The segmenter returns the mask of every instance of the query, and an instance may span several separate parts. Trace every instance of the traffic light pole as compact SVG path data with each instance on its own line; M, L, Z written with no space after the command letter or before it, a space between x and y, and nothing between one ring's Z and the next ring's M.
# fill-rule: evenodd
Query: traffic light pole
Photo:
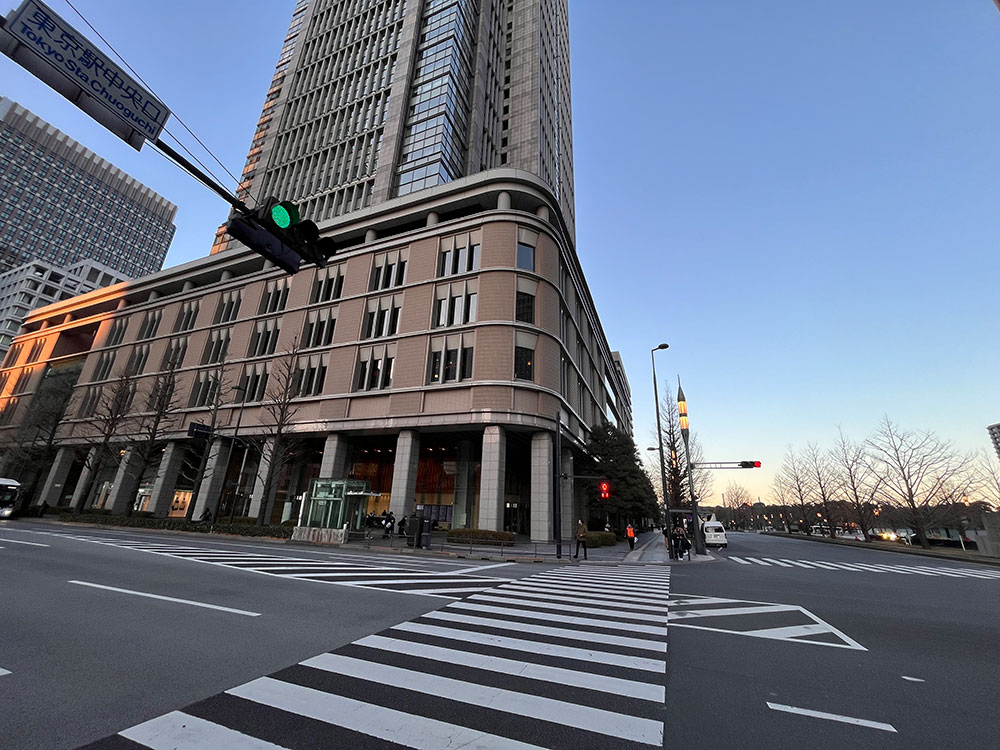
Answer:
M235 209L245 215L249 215L251 211L244 203L237 198L233 197L231 193L212 179L165 142L158 138L153 144L182 168L222 198Z

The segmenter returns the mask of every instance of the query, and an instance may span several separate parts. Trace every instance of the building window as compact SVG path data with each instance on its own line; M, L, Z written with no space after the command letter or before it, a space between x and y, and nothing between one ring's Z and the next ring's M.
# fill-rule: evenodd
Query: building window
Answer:
M223 362L227 353L231 337L231 329L217 329L212 331L206 343L205 349L203 353L201 364L217 364Z
M160 370L172 370L180 367L185 356L188 344L188 337L176 337L170 341L165 351Z
M218 391L219 384L213 371L199 373L192 389L189 401L189 407L203 407L214 404Z
M322 310L313 310L308 313L302 343L302 348L311 348L332 345L336 321L336 308L327 308Z
M472 375L474 340L474 334L467 333L431 339L428 366L427 380L429 384L452 382L470 379Z
M256 322L254 331L251 338L247 356L252 357L268 356L274 353L280 331L280 318L271 318L266 320Z
M105 380L109 377L115 360L115 353L112 351L105 351L100 354L94 373L92 380L95 381Z
M263 401L266 395L269 373L268 363L256 363L246 365L240 381L239 393L241 393L243 402Z
M187 301L182 305L175 322L174 332L183 332L193 329L195 324L200 305L200 300Z
M32 368L25 368L20 371L12 389L12 394L21 394L26 391L31 378L32 372Z
M392 372L395 355L395 345L376 347L365 347L360 349L355 391L365 391L386 389L391 387Z
M136 376L142 373L148 359L150 347L147 343L140 345L135 345L132 349L129 359L126 366L126 373L131 376Z
M10 398L0 407L0 425L9 425L12 420L18 404L18 399Z
M315 355L299 359L296 377L296 395L302 397L320 395L323 391L323 387L327 371L327 359L325 355Z
M310 304L332 301L341 298L344 280L343 265L337 266L318 270L313 285L312 293L310 299Z
M78 416L82 418L92 417L95 414L102 395L102 390L100 386L93 386L87 388L78 412Z
M9 350L4 360L4 366L8 367L14 364L17 360L20 354L22 348L22 344L14 344Z
M241 291L237 290L224 293L221 297L214 316L213 323L226 323L234 321L237 317L240 309L242 299L242 295Z
M45 339L38 339L33 344L29 352L26 362L31 363L37 362L45 346Z
M533 381L533 368L534 350L526 347L515 346L514 369L514 378Z
M438 256L437 277L443 277L476 271L480 270L481 260L481 246L476 238L468 236L444 239Z
M534 324L534 307L535 299L534 295L524 292L516 291L515 314L515 319L520 322Z
M258 314L262 314L278 312L284 310L286 304L290 286L288 278L282 278L267 282L262 296Z
M535 271L535 247L522 242L517 242L517 247L516 268L524 270Z
M383 290L402 285L405 281L405 273L407 262L408 250L400 250L379 254L374 257L369 287L369 291Z
M465 324L476 321L478 302L478 282L473 280L468 282L461 282L445 286L438 286L435 292L436 296L433 312L432 327L442 327Z
M392 335L397 332L400 309L400 297L384 297L379 299L369 301L367 310L365 315L362 335L363 339L375 338Z
M156 335L162 314L162 310L149 311L145 314L136 339L140 341L151 338Z

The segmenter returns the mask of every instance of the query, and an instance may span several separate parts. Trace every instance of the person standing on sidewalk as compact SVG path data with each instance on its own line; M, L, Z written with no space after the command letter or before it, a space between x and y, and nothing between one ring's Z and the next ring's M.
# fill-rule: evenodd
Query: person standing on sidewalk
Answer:
M687 540L685 532L681 524L674 527L671 537L673 543L675 559L683 560L684 548Z
M627 526L626 533L630 549L630 550L634 550L635 544L636 534L633 526L630 522Z
M587 537L588 531L587 527L583 524L582 519L578 519L578 522L575 533L576 543L576 550L573 558L578 558L580 549L582 544L585 561L587 558Z

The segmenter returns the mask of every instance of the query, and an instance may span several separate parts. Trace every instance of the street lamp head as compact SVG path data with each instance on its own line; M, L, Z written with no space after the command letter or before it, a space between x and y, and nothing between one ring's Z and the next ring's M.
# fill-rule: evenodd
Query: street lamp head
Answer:
M652 351L667 349L669 348L669 344L665 343L661 343Z
M678 383L677 404L680 427L683 437L689 429L689 424L686 399L678 376Z

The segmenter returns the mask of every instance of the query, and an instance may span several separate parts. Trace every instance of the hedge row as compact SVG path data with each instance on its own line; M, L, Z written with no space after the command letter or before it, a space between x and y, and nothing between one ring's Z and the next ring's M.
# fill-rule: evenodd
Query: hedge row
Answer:
M587 544L589 548L593 548L603 546L614 546L617 541L616 536L613 532L597 531L588 531L587 536Z
M211 525L178 519L149 517L136 514L129 516L119 516L102 513L85 512L80 514L61 513L61 520L77 522L134 528L160 529L201 533L213 533L257 537L291 538L293 526L255 526L255 520L244 517L234 519L234 523L219 523Z
M511 543L515 542L515 535L513 532L501 531L496 531L481 529L472 529L459 528L449 530L447 537L448 542L478 543L485 544L498 542Z

